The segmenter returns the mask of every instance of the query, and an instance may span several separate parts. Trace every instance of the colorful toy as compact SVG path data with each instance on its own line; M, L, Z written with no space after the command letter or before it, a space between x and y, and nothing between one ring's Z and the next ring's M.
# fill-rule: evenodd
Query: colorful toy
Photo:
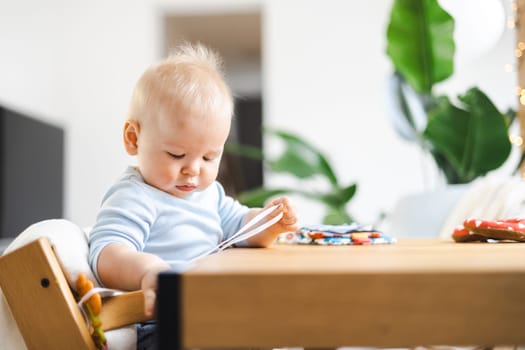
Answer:
M468 219L464 221L462 226L457 227L452 234L452 238L457 242L487 241L490 240L510 240L522 242L525 242L525 219L513 218L509 219L490 220L480 219Z
M102 322L98 316L101 310L102 304L101 296L97 293L93 293L82 306L87 314L91 329L91 335L98 349L104 350L107 349L107 340L102 328ZM77 279L77 291L81 300L94 287L92 282L87 279L85 275L82 272Z
M313 225L301 227L298 231L287 233L279 237L278 242L282 243L303 244L332 245L357 245L380 244L387 244L396 243L396 238L385 236L382 232L353 223L354 224L334 225Z

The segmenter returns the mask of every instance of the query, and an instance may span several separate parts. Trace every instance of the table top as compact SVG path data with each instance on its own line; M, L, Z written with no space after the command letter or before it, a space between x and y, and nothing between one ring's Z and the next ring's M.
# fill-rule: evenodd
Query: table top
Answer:
M191 274L264 273L272 273L276 274L321 272L330 273L369 273L373 272L388 273L413 273L418 272L431 273L454 272L472 273L506 271L525 272L525 244L517 243L481 243L477 242L463 243L434 239L401 239L395 244L330 246L276 244L268 248L236 248L212 255L199 262L187 272Z
M234 248L202 259L189 269L177 276L176 288L169 291L161 285L173 286L169 280L158 285L161 295L164 288L169 298L175 293L181 297L175 306L180 308L181 338L186 347L209 348L270 347L303 347L320 348L348 346L410 347L421 345L482 345L525 344L525 301L525 243L463 243L426 239L401 239L396 244L353 246L274 245L268 248ZM173 323L169 316L174 310L163 312L168 317L161 324Z

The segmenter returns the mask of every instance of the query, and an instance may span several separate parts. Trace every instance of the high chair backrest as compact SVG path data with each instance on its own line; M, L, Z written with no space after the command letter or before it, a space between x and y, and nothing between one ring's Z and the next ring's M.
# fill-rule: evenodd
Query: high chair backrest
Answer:
M68 284L59 261L56 256L50 243L46 238L40 238L20 248L0 257L0 285L22 336L28 349L63 349L92 350L96 348L73 293ZM104 330L114 329L129 324L145 321L147 317L143 314L143 295L141 291L126 293L112 297L104 301L100 316Z

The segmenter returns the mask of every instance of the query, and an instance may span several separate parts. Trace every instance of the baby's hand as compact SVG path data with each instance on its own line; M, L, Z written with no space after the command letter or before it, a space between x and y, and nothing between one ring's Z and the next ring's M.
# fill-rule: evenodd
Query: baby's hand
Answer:
M282 213L281 219L265 230L247 239L248 245L254 247L269 247L281 233L294 231L298 230L297 222L298 222L295 210L292 205L290 200L286 197L281 197L273 200L266 204L265 208L252 208L245 218L245 223L253 218L264 210L276 205L280 207L272 211L267 220L271 219Z
M149 317L152 317L154 314L156 298L156 294L158 274L161 272L169 269L168 265L159 264L151 267L148 271L143 277L141 283L141 288L144 294L144 314Z
M265 207L265 209L275 205L281 205L281 211L283 215L281 219L275 224L268 229L269 230L276 235L280 234L284 232L290 232L298 230L298 219L294 208L289 198L287 197L279 197L269 202Z

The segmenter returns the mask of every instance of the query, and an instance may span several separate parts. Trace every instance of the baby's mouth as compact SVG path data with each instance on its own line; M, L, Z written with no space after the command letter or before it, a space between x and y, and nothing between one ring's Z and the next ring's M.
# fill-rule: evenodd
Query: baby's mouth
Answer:
M196 186L195 185L191 185L187 184L188 185L177 185L176 188L181 191L188 192L195 190Z

